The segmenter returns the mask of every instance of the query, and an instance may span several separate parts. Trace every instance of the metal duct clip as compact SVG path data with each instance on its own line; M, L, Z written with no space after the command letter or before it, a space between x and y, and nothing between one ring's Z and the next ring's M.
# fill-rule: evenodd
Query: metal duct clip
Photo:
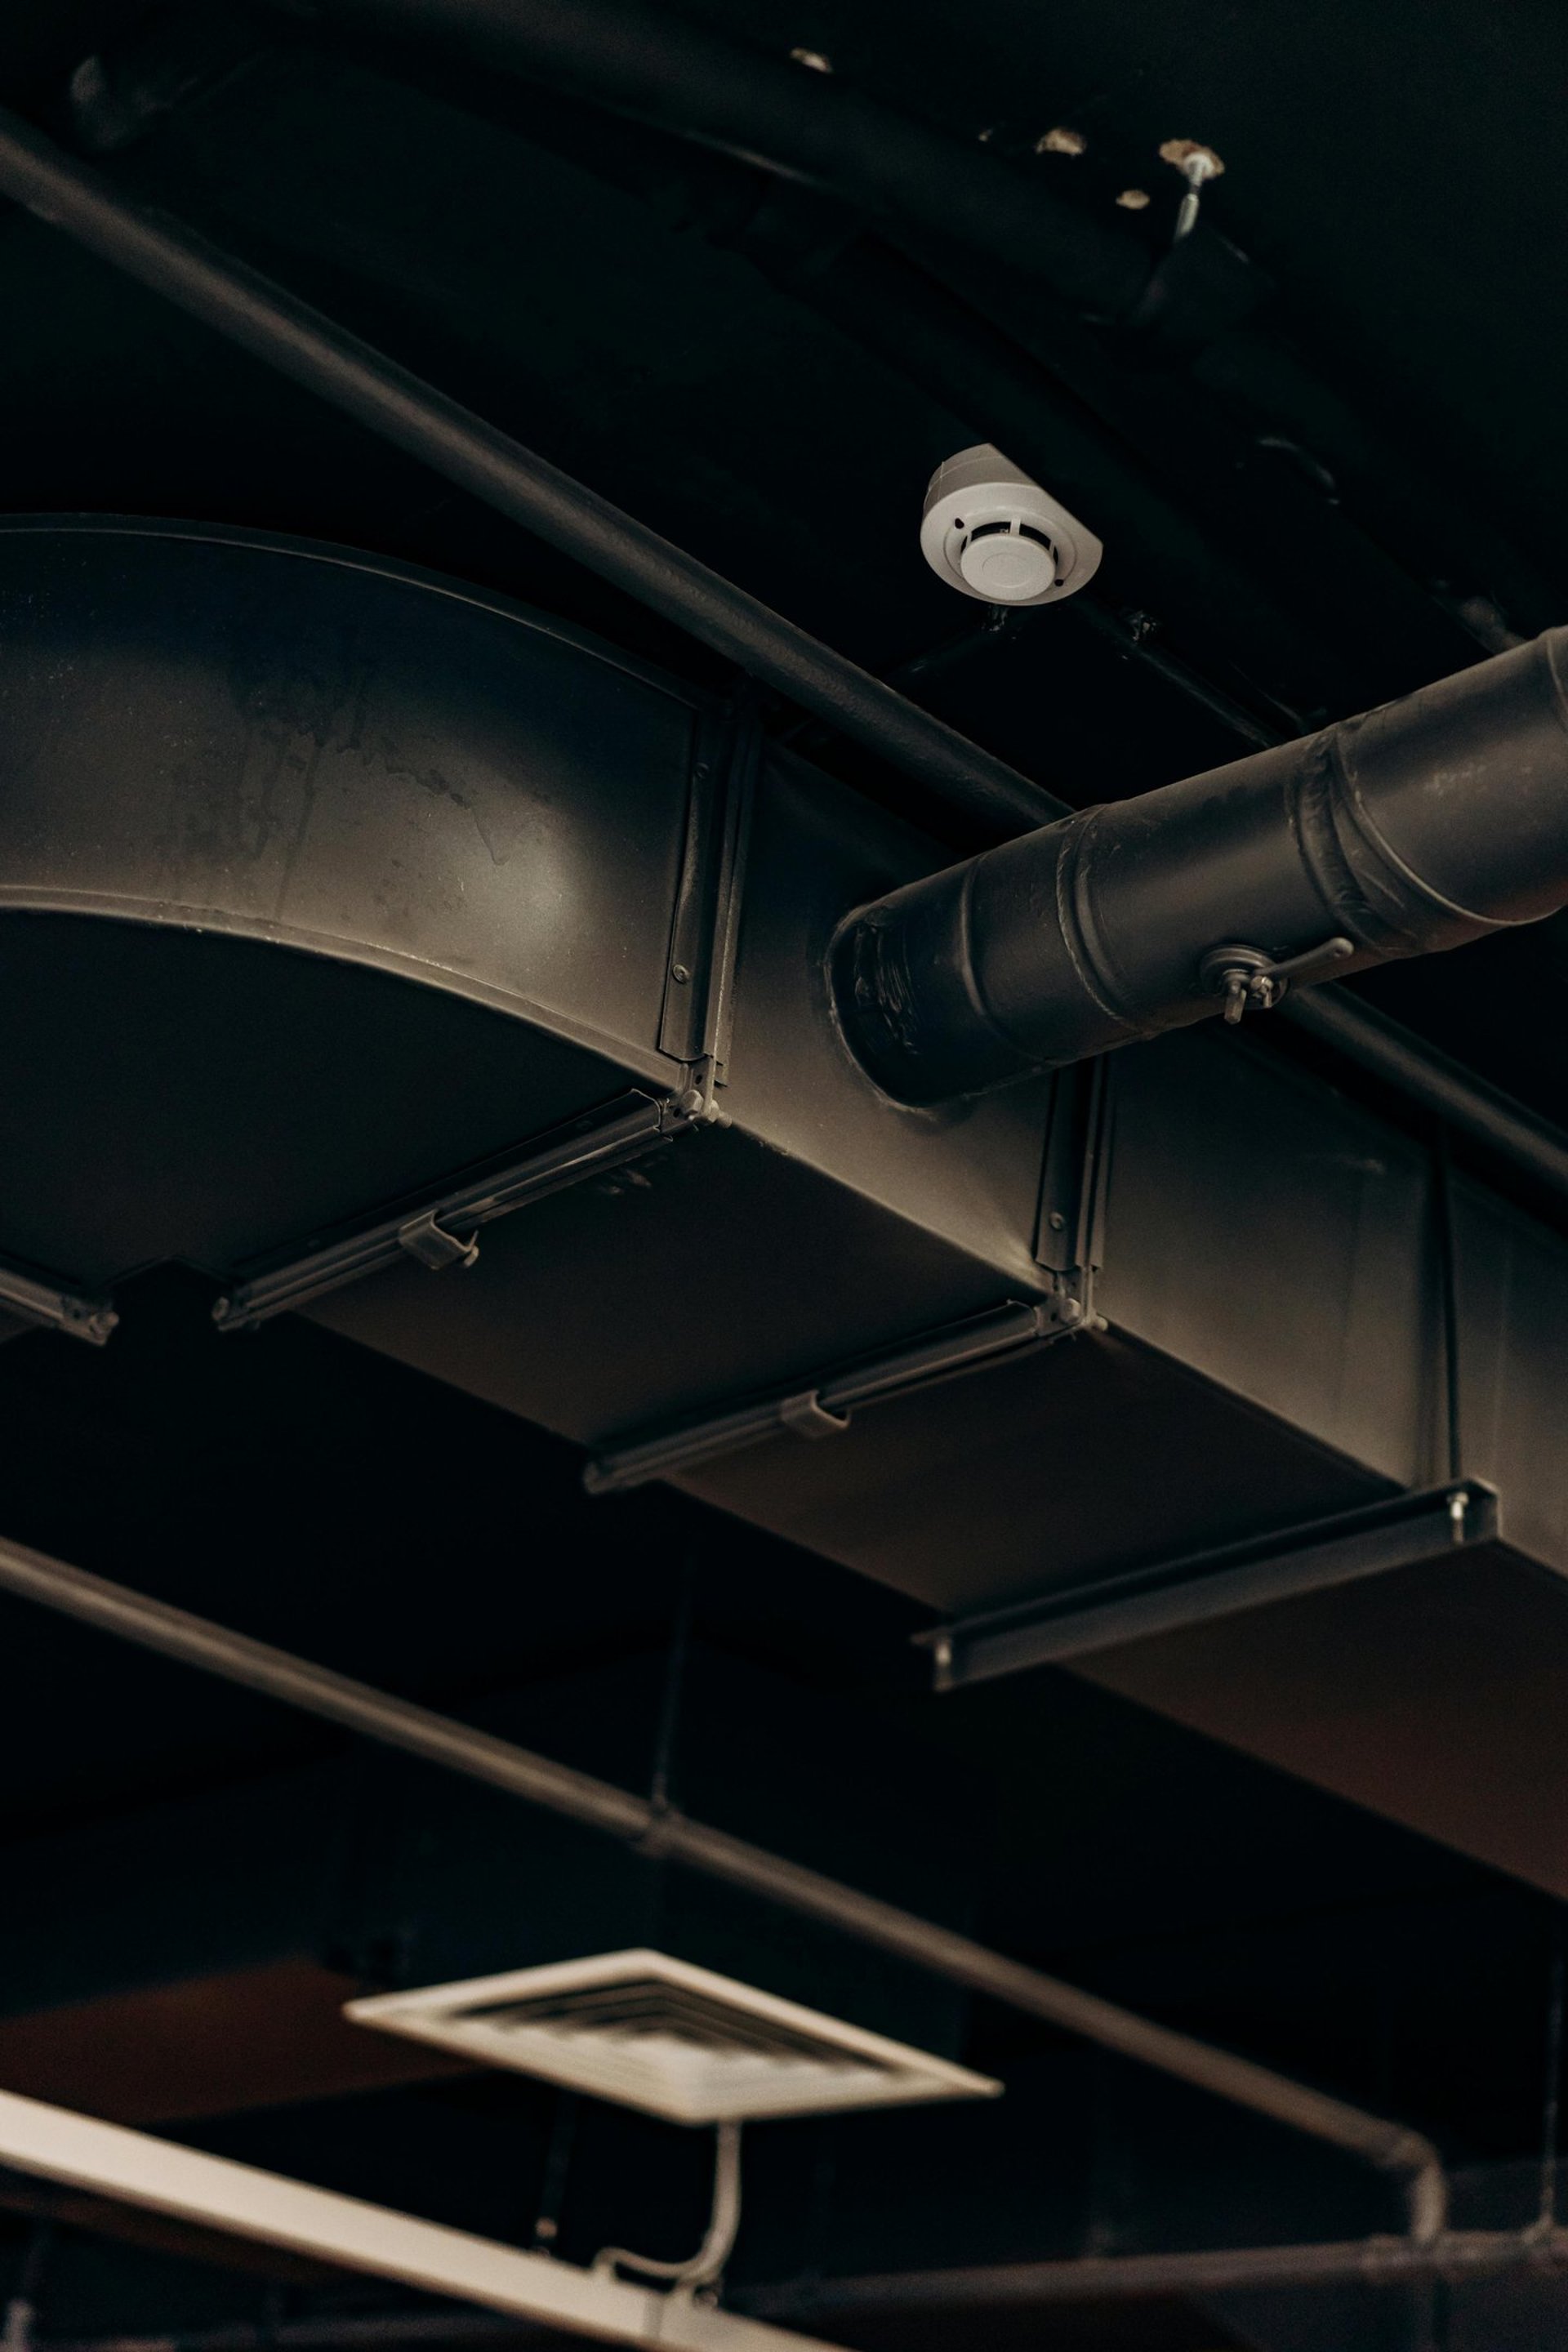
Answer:
M814 1389L783 1401L777 1408L777 1419L783 1427L806 1438L817 1439L841 1433L850 1424L848 1412L833 1412L824 1405L818 1391Z
M1224 1020L1228 1025L1237 1025L1248 1010L1266 1011L1278 1005L1292 981L1324 978L1333 966L1356 953L1355 943L1347 937L1336 936L1290 959L1277 961L1257 947L1231 943L1214 947L1205 955L1199 968L1201 981L1210 992L1226 995Z
M480 1250L477 1235L471 1234L465 1238L451 1233L437 1222L436 1211L429 1211L401 1226L396 1238L400 1246L418 1262L435 1271L456 1264L469 1268L477 1260Z

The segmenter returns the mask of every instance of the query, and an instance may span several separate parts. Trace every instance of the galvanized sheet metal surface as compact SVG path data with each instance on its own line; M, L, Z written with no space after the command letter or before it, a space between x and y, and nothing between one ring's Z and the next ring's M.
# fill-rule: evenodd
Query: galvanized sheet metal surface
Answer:
M1459 1435L1465 1467L1495 1485L1503 1497L1505 1531L1511 1544L1568 1578L1568 1242L1477 1186L1456 1185L1457 1299L1458 1309Z
M670 912L684 838L692 712L668 691L559 630L384 562L239 533L53 523L0 529L0 907L97 913L281 941L409 976L511 1013L541 1012L558 1034L620 1048L653 1075L669 1069L657 1053Z

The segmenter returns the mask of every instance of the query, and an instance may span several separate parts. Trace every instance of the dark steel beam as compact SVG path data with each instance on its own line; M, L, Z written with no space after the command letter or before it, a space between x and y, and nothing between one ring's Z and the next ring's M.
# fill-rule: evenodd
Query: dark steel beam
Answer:
M1447 2178L1437 2148L1422 2135L1149 2019L679 1811L81 1570L15 1544L0 1543L0 1589L113 1635L480 1782L823 1925L946 1979L1360 2158L1402 2181L1414 2235L1423 2241L1442 2231L1447 2214Z
M1447 1557L1455 1550L1495 1541L1500 1531L1497 1493L1481 1482L1462 1480L1440 1488L1404 1496L1312 1523L1266 1540L1238 1543L1052 1595L1048 1600L978 1615L916 1636L932 1653L934 1686L948 1689L1194 1625L1253 1608Z
M19 118L0 109L0 191L39 218L700 639L746 673L762 679L993 830L1014 831L1061 814L1060 803L778 614L316 310L152 209L136 203Z

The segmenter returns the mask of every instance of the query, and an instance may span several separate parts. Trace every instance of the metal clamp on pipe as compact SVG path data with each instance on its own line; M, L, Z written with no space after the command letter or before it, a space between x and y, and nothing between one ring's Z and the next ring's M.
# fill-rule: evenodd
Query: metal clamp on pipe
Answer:
M921 1104L968 1094L1226 1011L1227 1018L1277 1003L1289 982L1461 945L1498 928L1537 920L1568 903L1568 631L1557 630L1375 711L1133 799L1083 812L896 892L850 916L833 947L834 981L844 1033L864 1068L895 1099Z
M1248 1011L1270 1010L1282 1000L1293 982L1324 978L1335 964L1355 955L1355 942L1338 935L1297 956L1279 961L1256 947L1230 943L1214 949L1202 960L1200 973L1213 992L1225 997L1224 1019L1228 1025L1237 1025Z

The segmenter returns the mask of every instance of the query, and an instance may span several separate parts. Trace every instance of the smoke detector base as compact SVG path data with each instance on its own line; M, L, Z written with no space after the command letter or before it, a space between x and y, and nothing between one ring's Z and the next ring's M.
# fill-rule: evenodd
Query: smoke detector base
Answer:
M1101 541L1053 497L991 445L977 445L949 457L932 477L927 489L921 526L921 550L936 573L961 593L995 605L1034 605L1059 600L1084 587L1098 567L1103 551Z

